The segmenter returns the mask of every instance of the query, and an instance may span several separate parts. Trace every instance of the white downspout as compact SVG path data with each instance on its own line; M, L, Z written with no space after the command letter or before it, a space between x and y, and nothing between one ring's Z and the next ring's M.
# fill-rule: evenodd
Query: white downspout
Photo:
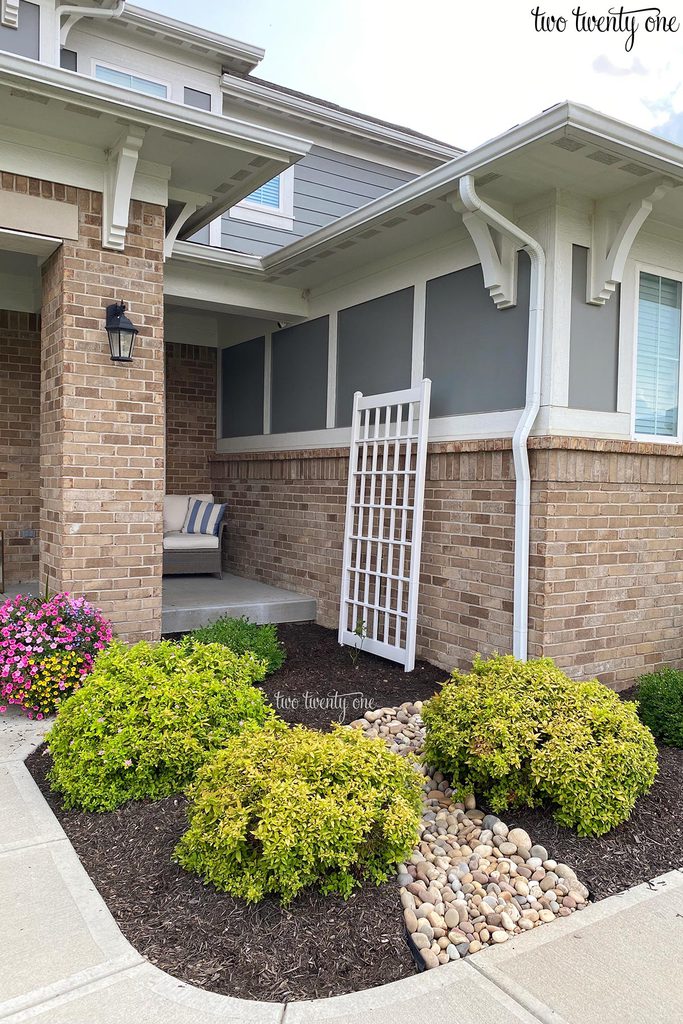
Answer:
M107 0L113 5L109 7L89 7L73 5L60 5L55 8L55 12L57 32L57 66L59 62L59 55L61 48L65 46L71 28L84 17L90 18L94 17L115 18L119 17L123 12L126 0ZM62 27L62 16L69 16L67 22Z
M460 179L459 190L461 201L469 212L479 213L489 225L522 246L531 259L526 394L525 406L513 436L513 457L516 484L515 498L514 580L513 601L513 655L526 662L528 651L529 556L531 478L527 442L540 407L546 259L541 244L478 197L473 175L465 175Z

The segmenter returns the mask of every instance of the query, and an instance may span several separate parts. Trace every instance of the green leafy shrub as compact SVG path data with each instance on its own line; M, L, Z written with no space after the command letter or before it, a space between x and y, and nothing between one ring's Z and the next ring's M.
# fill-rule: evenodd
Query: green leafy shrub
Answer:
M613 691L596 681L574 682L561 672L549 658L523 663L510 656L495 656L487 661L476 658L470 674L453 673L452 679L422 709L426 727L425 760L449 776L454 787L462 793L473 791L497 813L515 805L535 806L550 801L558 823L576 828L580 835L601 835L628 818L637 798L649 790L657 772L657 751L651 732L638 720L636 704L621 701Z
M251 651L261 660L267 662L267 674L272 673L282 666L285 659L285 651L278 639L276 626L272 624L258 625L245 617L231 618L226 616L202 628L197 629L188 635L188 639L195 642L223 644L239 656Z
M292 728L280 724L232 741L201 770L190 792L189 828L176 847L177 862L219 889L255 902L269 893L277 893L286 904L307 886L316 885L322 893L338 892L346 898L361 880L384 881L394 865L411 852L417 839L421 802L421 779L407 760L390 752L383 741L364 738L358 731L336 726L325 734L299 726Z
M666 744L683 748L683 672L666 667L657 672L642 676L638 681L637 699L639 706L639 714L642 721L650 728L654 735Z
M47 739L53 763L50 773L51 787L63 794L65 805L91 811L109 811L131 799L158 799L182 790L190 783L200 765L233 735L262 725L275 716L261 691L253 685L265 677L265 666L252 653L240 657L221 645L177 644L168 641L152 645L142 642L130 647L115 641L97 660L87 683L62 704L58 717Z

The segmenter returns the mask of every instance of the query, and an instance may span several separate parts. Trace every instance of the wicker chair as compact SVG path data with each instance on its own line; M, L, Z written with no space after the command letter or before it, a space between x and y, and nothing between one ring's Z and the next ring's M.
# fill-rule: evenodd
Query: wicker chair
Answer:
M190 498L196 498L207 501L213 501L213 495L203 494L199 495L169 495L165 497L164 506L163 575L189 575L210 574L222 579L222 549L225 521L221 521L217 537L207 535L187 534L181 533Z

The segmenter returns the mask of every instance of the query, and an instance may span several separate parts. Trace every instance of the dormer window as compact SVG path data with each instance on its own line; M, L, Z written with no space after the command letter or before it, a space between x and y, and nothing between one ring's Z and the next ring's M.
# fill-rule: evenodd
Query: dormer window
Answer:
M294 167L288 169L259 187L236 206L230 209L230 217L241 220L287 230L293 230L294 210Z
M163 98L168 98L168 86L161 82L143 77L126 70L113 67L98 61L94 63L94 77L99 80L115 86L133 91L138 93Z

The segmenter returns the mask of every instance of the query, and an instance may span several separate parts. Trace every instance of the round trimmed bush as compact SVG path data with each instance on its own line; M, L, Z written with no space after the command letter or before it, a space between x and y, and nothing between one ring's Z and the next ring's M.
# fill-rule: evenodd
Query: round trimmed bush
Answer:
M276 715L255 683L265 678L265 665L251 653L240 657L221 645L177 644L168 641L152 645L143 641L131 647L115 641L100 655L86 684L65 702L47 739L53 763L49 776L52 788L62 793L65 806L92 811L109 811L132 799L158 799L181 791L191 782L201 764L234 735L261 726Z
M596 681L574 682L558 669L549 658L523 663L510 656L495 656L486 661L477 658L469 674L453 673L452 679L423 708L426 729L425 760L449 776L455 789L463 793L474 791L497 814L512 806L551 804L557 822L575 828L580 835L601 835L627 819L637 798L649 790L657 772L657 751L651 732L639 721L635 704L621 701L613 691Z
M367 739L357 731L336 725L329 734L300 727L290 728L280 724L231 741L200 772L190 792L189 827L176 848L176 861L217 888L254 902L273 892L287 903L306 887L316 885L322 893L338 892L346 898L365 879L380 884L398 862L411 853L417 839L421 804L421 780L409 761L389 751L384 741Z
M638 681L637 699L640 718L663 743L673 746L683 748L683 672L667 667L655 673L642 676Z
M270 674L281 667L285 659L285 649L278 639L276 626L272 624L258 625L245 617L235 618L225 616L208 625L195 630L187 636L189 640L195 642L223 644L235 653L239 655L251 652L266 663L266 673Z

